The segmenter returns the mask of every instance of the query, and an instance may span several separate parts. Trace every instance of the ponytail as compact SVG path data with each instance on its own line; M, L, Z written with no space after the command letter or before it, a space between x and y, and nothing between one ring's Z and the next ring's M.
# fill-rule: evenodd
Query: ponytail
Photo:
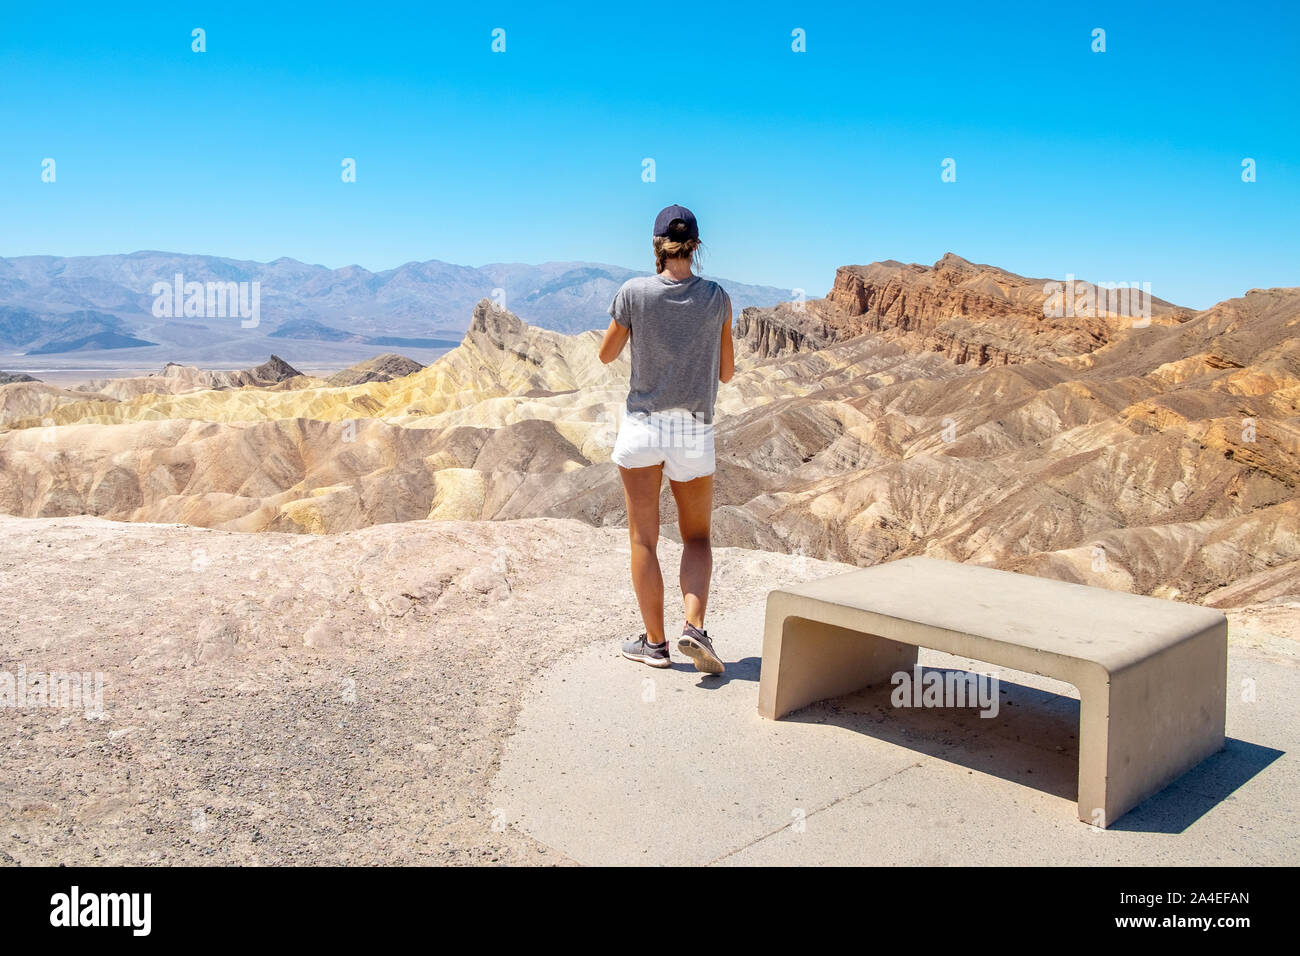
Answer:
M656 273L662 273L666 267L666 260L673 258L690 258L693 267L698 269L702 244L699 239L675 240L671 234L673 229L680 225L679 233L685 233L685 224L674 223L670 230L670 237L654 237L653 246L656 262Z

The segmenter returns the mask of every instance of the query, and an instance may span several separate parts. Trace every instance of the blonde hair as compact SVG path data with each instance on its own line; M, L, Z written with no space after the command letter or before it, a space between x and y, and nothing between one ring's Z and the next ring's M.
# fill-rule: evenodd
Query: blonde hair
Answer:
M666 261L671 258L689 258L693 267L698 271L702 254L702 242L698 239L691 239L680 241L674 240L669 237L658 236L653 238L653 246L656 262L656 273L662 273L666 267Z

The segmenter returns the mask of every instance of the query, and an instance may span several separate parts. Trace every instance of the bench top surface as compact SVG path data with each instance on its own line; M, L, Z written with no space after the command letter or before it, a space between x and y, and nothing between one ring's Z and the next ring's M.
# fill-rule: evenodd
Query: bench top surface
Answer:
M944 560L911 557L779 590L786 593L1019 647L1100 663L1109 669L1125 666L1224 622L1223 612L1205 607Z

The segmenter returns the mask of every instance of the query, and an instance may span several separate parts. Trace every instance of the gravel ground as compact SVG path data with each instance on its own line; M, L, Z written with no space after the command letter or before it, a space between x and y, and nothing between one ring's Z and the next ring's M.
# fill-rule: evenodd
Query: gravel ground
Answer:
M0 516L0 673L19 674L102 673L102 708L0 707L0 864L569 864L561 854L502 824L487 796L503 742L511 731L524 685L560 653L598 641L614 641L641 630L627 575L626 531L561 519L387 524L339 535L238 534L179 525L123 524L91 518L26 519ZM836 571L839 566L786 555L718 548L712 609L759 600L772 586ZM665 538L660 553L671 593L680 548Z

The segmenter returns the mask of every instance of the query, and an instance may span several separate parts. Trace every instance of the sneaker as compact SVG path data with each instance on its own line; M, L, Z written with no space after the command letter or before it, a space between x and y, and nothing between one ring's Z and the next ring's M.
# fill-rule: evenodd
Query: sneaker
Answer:
M648 643L646 634L642 633L638 638L625 642L622 646L622 656L630 660L644 663L650 666L658 668L666 668L671 667L671 660L666 640L657 646Z
M678 649L691 658L697 670L709 674L722 674L725 670L725 666L715 652L706 631L687 623L684 627L682 636L678 643Z

